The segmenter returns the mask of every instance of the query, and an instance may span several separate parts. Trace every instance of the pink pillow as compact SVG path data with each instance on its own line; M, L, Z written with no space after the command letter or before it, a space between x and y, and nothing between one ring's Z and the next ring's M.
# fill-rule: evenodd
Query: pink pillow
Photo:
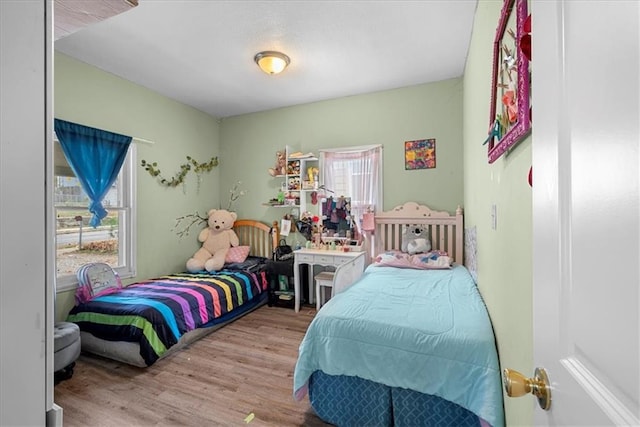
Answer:
M443 251L433 251L423 254L410 255L410 254L398 251L388 251L377 256L373 261L373 265L415 269L447 269L451 268L452 258L448 257L447 253Z
M240 263L245 261L249 254L250 250L250 246L238 246L234 247L231 247L227 253L225 260L225 263Z

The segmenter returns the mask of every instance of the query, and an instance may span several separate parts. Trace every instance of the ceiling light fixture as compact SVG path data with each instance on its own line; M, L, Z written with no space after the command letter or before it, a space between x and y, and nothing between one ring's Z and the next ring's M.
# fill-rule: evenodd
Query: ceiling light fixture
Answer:
M263 51L255 55L254 59L257 64L265 73L270 74L278 74L284 70L290 63L290 58L286 55L282 53L275 51Z

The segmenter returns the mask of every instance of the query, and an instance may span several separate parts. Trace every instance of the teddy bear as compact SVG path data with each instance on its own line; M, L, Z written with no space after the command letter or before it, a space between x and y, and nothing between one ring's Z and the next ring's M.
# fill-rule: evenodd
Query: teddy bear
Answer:
M269 168L268 170L270 175L274 177L280 175L285 175L286 173L286 159L285 155L282 151L278 151L276 154L276 163L274 167L275 168Z
M239 238L232 228L234 223L237 218L237 214L223 209L211 209L208 213L208 227L201 231L198 237L198 241L202 243L202 247L187 261L186 266L188 271L193 273L205 270L211 272L221 270L224 264L227 253L230 247L239 245Z
M412 255L419 253L424 253L431 250L431 245L427 231L422 227L415 225L405 227L402 236L402 241L401 250Z

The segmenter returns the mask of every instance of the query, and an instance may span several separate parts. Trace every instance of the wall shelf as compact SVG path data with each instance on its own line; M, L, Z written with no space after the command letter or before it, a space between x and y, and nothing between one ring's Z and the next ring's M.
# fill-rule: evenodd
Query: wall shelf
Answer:
M272 179L281 180L281 188L284 194L285 200L283 204L268 202L262 204L265 206L279 208L299 208L301 214L308 211L308 207L310 195L313 191L317 191L319 172L319 159L311 154L292 153L289 147L285 147L285 154L286 164L285 168L286 174L272 175ZM285 201L293 198L297 201L292 204ZM276 198L271 200L278 200Z

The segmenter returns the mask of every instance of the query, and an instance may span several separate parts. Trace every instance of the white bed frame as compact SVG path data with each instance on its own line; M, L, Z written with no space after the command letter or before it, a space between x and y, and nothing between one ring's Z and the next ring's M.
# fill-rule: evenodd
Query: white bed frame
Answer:
M444 211L435 211L426 206L411 201L387 211L375 215L375 232L374 236L375 254L391 250L401 250L402 233L407 226L418 225L428 230L432 249L445 251L459 264L463 264L464 235L463 230L463 215L462 208L458 207L454 216ZM339 266L334 273L333 292L336 294L346 289L361 276L365 268L364 255Z

